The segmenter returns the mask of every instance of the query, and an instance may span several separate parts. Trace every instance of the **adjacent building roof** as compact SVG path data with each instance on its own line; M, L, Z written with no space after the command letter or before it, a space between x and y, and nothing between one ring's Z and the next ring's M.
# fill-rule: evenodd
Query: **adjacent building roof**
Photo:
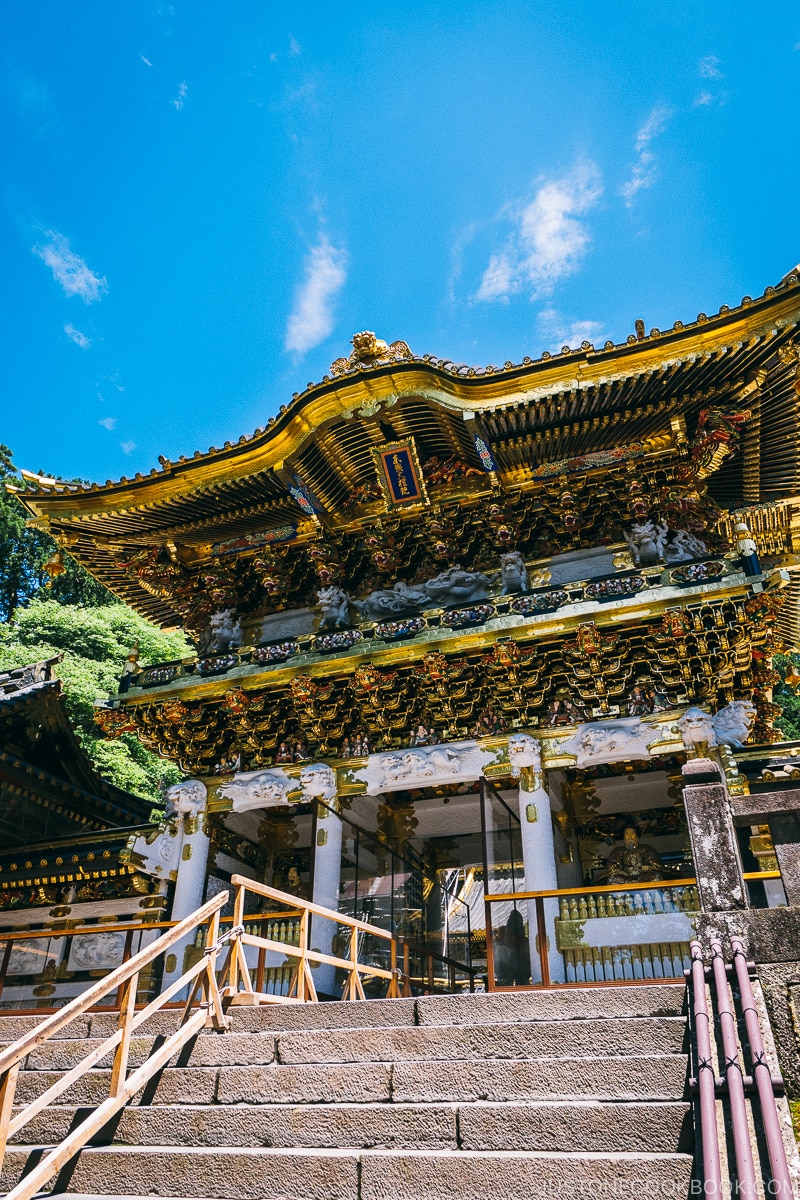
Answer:
M52 675L57 658L0 674L0 842L4 850L81 834L113 830L148 822L153 803L113 787L97 774L79 743L65 712L60 681Z

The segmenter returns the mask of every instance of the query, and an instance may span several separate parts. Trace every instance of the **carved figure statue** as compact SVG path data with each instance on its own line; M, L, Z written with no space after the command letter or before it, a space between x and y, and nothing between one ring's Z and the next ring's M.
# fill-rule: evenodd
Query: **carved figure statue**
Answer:
M642 686L636 683L632 689L628 704L628 715L632 717L639 717L647 715L651 712L651 707L649 699Z
M664 878L663 869L660 857L652 846L640 842L637 827L628 824L623 832L623 844L611 850L606 863L606 868L601 877L605 881L614 884L626 884L636 882L657 882Z
M202 637L199 649L201 654L212 654L241 647L243 640L243 635L240 621L232 609L226 609L212 615L208 627Z
M631 759L649 759L648 740L655 740L655 734L637 718L624 718L613 721L590 723L579 726L572 738L560 744L559 750L576 755L578 768L596 763L625 761Z
M331 767L324 763L313 763L302 767L300 774L300 780L304 800L318 799L327 802L335 801L337 794L337 783L335 773Z
M413 615L432 607L449 607L477 602L489 598L490 582L487 576L479 572L467 572L457 565L421 584L410 585L402 581L396 582L392 588L373 592L362 600L354 600L353 604L362 615L371 620L383 620Z
M196 817L204 810L207 794L205 785L200 780L187 780L173 785L167 789L165 797L166 814L168 818L185 816Z
M517 550L501 555L501 582L502 586L501 595L507 595L513 593L527 593L529 584L527 570L522 556Z
M554 698L549 704L544 723L551 727L580 723L586 714L575 704L570 695L568 689L559 689Z
M513 777L518 778L524 768L531 768L537 773L541 771L541 746L537 739L528 734L522 733L510 734L508 741L508 755Z
M241 812L253 809L281 806L288 804L287 794L293 787L293 781L281 770L268 770L264 771L239 774L219 788L219 794L233 802L233 811Z
M479 572L464 571L459 565L455 565L444 572L429 580L423 585L432 603L442 607L474 603L488 598L490 590L490 581L487 576Z
M648 566L655 565L662 557L669 528L664 524L655 524L653 520L633 525L629 533L625 534L625 539L628 544L635 564L639 566Z
M752 576L761 574L761 568L757 553L757 547L748 527L744 522L738 522L735 527L737 550L742 559L745 575Z
M756 708L750 701L732 701L717 712L712 720L714 731L718 744L725 744L735 748L742 748L747 740L756 717Z
M670 533L662 554L667 564L672 564L691 561L702 557L708 553L706 544L693 534L685 530L680 530Z
M717 745L716 737L713 722L711 716L699 707L694 706L689 708L677 722L684 745L687 750L693 750L702 745L711 748Z
M321 613L320 630L333 630L348 627L350 623L349 612L349 601L347 595L340 587L334 585L322 589L317 592L317 598Z
M378 590L371 593L363 600L354 600L353 604L362 615L373 620L382 620L416 614L429 605L428 594L423 585L409 585L402 581L397 581L391 589Z

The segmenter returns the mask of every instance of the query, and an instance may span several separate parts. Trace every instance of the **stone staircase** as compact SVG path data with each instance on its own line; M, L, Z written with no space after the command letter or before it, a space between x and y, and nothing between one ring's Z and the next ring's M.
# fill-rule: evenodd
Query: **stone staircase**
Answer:
M56 1181L54 1195L206 1197L282 1200L434 1200L456 1197L513 1200L551 1196L686 1196L691 1178L693 1135L687 1095L687 1031L682 984L536 992L232 1009L233 1030L225 1036L206 1031L126 1108L96 1142L82 1151ZM8 1151L1 1187L8 1190L42 1151L65 1135L78 1111L107 1096L108 1069L89 1073L61 1098L71 1103L42 1113ZM86 1015L27 1059L17 1093L21 1103L38 1095L117 1026L112 1015ZM133 1039L130 1066L139 1064L155 1036L172 1032L178 1017L164 1011L151 1021L152 1036ZM0 1040L13 1041L34 1024L32 1018L2 1016Z

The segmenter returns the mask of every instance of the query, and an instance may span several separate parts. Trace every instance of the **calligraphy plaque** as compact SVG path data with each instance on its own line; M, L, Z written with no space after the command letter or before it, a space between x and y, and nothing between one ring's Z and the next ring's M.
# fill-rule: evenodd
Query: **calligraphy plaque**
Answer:
M428 500L423 477L413 438L409 438L403 441L386 444L374 450L379 479L386 500L389 506L394 508L428 504Z

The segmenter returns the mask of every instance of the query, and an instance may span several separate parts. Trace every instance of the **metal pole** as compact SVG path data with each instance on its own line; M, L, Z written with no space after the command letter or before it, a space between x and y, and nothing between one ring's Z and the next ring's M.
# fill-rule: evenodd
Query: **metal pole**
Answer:
M706 996L705 975L701 946L696 940L690 945L691 961L692 1008L697 1057L697 1081L699 1094L700 1122L702 1139L704 1196L715 1200L722 1197L720 1154L716 1119L715 1074L711 1051L710 1020Z
M774 1189L770 1193L781 1200L791 1200L793 1194L774 1092L771 1072L767 1061L743 944L740 938L732 936L731 943L735 968L752 1062L752 1071L757 1088Z
M747 1200L758 1195L743 1084L743 1071L739 1055L736 1031L736 1021L731 1001L721 942L716 940L711 943L712 965L725 1066L724 1076L729 1096L738 1182L737 1195Z

